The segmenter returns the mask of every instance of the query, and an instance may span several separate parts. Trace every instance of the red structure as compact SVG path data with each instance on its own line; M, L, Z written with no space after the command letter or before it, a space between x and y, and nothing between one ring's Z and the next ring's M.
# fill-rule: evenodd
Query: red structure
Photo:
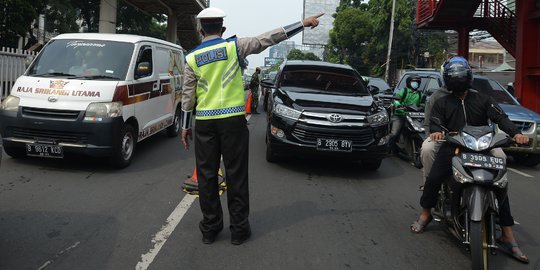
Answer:
M516 61L515 94L521 101L523 105L535 111L540 113L540 0L515 1L511 0L504 1L498 0L417 0L417 13L416 20L419 28L443 29L456 30L458 34L458 55L468 57L469 32L474 29L486 30L511 54L515 57Z

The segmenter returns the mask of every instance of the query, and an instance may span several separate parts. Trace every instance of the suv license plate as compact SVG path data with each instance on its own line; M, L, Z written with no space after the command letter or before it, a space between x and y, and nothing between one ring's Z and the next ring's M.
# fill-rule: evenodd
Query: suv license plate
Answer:
M336 151L351 152L352 150L352 141L350 140L325 139L324 139L317 138L317 150L328 151Z
M502 170L505 169L505 159L503 158L491 156L475 153L461 153L461 158L465 166L481 168Z
M34 156L52 158L63 158L63 150L62 146L55 145L39 144L26 144L26 152L28 156Z

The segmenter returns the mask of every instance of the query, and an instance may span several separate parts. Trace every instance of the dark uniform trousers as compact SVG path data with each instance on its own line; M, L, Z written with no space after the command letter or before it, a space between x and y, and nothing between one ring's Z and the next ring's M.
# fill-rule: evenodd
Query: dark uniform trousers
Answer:
M455 147L450 144L444 143L437 153L430 173L426 180L423 193L419 204L424 208L431 208L435 207L437 200L439 191L443 182L450 176L452 176L452 159L454 155ZM503 203L499 202L499 224L503 226L510 226L514 225L514 221L510 211L509 200L507 196Z
M223 227L223 214L219 194L218 171L222 154L225 168L225 176L227 187L227 200L230 217L230 229L232 234L241 236L251 230L248 219L249 211L248 168L249 140L249 133L245 116L241 115L222 119L204 120L197 120L194 128L196 163L199 191L200 206L203 214L203 219L199 225L201 232L206 233L219 232Z

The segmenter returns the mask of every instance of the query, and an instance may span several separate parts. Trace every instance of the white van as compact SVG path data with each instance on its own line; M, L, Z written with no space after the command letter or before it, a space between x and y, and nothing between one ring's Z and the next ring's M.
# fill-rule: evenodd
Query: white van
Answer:
M178 45L154 38L131 35L91 33L61 34L48 42L23 75L18 78L9 96L2 101L0 109L0 132L6 153L12 157L31 156L62 158L69 152L101 157L110 157L113 164L120 168L128 166L133 158L136 143L165 129L170 137L175 137L180 133L182 72L184 67L184 50Z

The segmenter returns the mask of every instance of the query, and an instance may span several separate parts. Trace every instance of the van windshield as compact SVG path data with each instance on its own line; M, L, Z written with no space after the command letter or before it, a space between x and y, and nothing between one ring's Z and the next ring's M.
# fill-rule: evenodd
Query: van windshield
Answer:
M95 40L78 40L58 39L50 42L43 50L27 71L26 76L51 77L61 77L83 79L96 79L125 80L131 58L133 53L134 45L131 43L111 41Z

